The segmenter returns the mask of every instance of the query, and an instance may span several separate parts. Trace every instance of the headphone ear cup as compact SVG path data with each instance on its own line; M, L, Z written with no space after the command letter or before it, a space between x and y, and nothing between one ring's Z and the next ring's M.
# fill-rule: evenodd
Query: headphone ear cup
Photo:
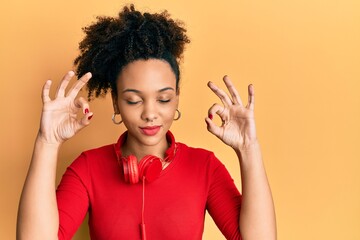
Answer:
M125 181L128 183L134 184L139 182L139 171L136 157L133 155L131 155L123 159L123 168Z
M155 156L151 155L148 155L143 158L142 159L139 164L139 177L141 180L144 176L148 182L151 182L158 178L162 170L162 166L161 159Z

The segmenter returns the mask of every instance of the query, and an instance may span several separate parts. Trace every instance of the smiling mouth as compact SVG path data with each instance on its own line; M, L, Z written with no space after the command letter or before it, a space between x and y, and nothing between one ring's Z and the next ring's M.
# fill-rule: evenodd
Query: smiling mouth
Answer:
M160 130L160 126L150 126L148 127L142 127L140 128L143 134L147 135L148 136L152 136L156 135L159 131Z

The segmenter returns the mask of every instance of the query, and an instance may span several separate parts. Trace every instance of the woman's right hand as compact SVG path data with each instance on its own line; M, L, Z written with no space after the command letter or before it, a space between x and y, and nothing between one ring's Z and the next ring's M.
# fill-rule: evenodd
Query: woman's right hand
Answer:
M87 73L74 83L66 95L65 91L72 77L75 75L73 71L69 71L63 78L56 92L55 98L51 99L49 95L51 84L51 80L46 81L42 91L43 110L42 111L40 128L38 136L38 139L46 143L53 144L60 144L73 136L84 127L90 124L90 120L93 115L90 111L88 102L82 97L77 98L78 93L91 77L91 73ZM78 115L80 109L84 115L80 118Z

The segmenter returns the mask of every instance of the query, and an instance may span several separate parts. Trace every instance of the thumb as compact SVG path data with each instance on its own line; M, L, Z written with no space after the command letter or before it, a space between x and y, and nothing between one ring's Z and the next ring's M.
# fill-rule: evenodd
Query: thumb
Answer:
M76 131L80 131L83 128L90 124L90 121L93 116L93 112L90 112L89 104L88 103L84 98L81 97L75 100L75 106L81 109L84 114L83 117L76 121L76 127L75 125Z
M207 130L214 135L219 138L220 138L221 134L221 128L214 123L208 116L206 119L205 117L205 121L207 125Z
M91 112L87 113L80 119L75 122L75 132L78 132L91 123L91 121L90 121L93 116L93 114L94 113Z

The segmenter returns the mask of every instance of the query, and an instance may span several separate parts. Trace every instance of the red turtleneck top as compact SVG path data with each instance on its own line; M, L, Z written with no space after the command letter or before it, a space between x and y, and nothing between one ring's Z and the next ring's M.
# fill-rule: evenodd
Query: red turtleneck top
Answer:
M145 184L145 190L142 183L130 184L125 182L122 169L115 149L118 147L120 139L117 144L112 144L84 152L69 166L62 178L57 190L57 199L60 223L59 230L59 239L71 239L84 219L87 212L89 213L89 226L91 239L96 240L126 239L136 240L141 238L140 224L142 220L142 213L146 228L146 240L168 239L191 240L198 240L202 239L204 224L205 210L209 212L218 227L227 239L241 239L239 228L239 213L241 205L241 196L228 172L222 163L215 157L213 153L203 149L189 147L181 143L176 143L177 150L174 158L155 181ZM143 203L143 189L145 194ZM144 211L141 210L144 202Z

